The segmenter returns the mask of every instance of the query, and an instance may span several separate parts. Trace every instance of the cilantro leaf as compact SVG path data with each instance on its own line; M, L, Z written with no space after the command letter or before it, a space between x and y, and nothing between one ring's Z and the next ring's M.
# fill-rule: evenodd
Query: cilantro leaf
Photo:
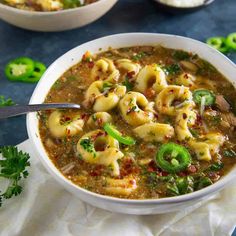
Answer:
M0 107L10 106L15 105L15 101L14 103L11 98L6 99L5 97L1 95L0 98Z
M30 164L29 159L30 157L28 153L23 153L22 151L18 151L17 147L11 146L5 146L0 148L0 153L2 153L2 159L0 159L0 177L4 178L9 180L9 184L7 188L4 192L0 194L0 207L2 204L3 199L8 199L14 196L18 195L22 192L22 188L19 184L19 180L28 176L28 172L26 169Z

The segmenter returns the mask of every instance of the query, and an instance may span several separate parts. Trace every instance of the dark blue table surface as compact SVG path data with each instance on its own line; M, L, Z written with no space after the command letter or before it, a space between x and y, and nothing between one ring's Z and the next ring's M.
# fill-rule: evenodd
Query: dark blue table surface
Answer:
M225 36L231 32L236 32L236 0L216 0L213 4L206 8L190 14L173 15L162 12L153 5L151 1L145 0L120 0L109 13L97 21L89 25L79 29L64 32L54 33L42 33L23 30L10 25L0 20L0 95L4 95L12 98L17 104L27 104L36 84L29 84L10 82L5 78L3 71L4 65L11 59L21 56L28 56L41 61L49 65L58 57L70 49L89 40L112 34L126 32L149 32L175 34L189 37L203 41L208 37L220 35ZM21 116L4 120L0 120L0 145L18 144L28 138L26 130L25 120L25 116ZM229 57L236 63L236 53L232 53Z

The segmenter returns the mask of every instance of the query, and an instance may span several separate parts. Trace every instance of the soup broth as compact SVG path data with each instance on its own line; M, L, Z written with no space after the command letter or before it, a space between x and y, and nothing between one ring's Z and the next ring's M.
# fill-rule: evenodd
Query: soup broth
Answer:
M207 187L222 178L236 163L235 111L236 92L232 84L215 68L209 63L194 54L183 51L166 48L159 46L141 46L127 48L113 49L94 55L86 52L81 61L63 74L55 83L50 90L44 103L56 103L65 102L81 104L81 110L52 110L39 113L39 127L41 139L49 157L63 175L77 185L88 190L99 194L130 199L145 199L169 197L185 194Z

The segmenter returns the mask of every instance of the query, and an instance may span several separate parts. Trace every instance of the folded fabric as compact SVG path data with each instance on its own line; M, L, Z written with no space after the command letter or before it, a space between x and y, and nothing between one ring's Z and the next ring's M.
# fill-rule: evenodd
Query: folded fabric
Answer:
M21 195L4 202L3 206L0 209L0 236L63 236L67 235L96 236L100 235L105 236L137 236L142 235L149 236L154 235L169 236L173 235L190 236L200 235L213 236L231 235L236 222L236 203L235 199L236 193L236 183L229 186L219 193L203 202L198 203L179 212L165 214L145 216L125 215L102 210L85 203L68 192L61 186L49 175L36 156L28 139L17 147L24 151L30 153L31 159L30 176L24 182L24 190Z

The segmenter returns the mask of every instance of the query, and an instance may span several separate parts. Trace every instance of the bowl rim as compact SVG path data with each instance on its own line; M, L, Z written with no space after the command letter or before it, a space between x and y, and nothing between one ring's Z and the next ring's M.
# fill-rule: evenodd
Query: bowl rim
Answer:
M215 1L216 0L205 0L204 3L203 3L199 5L187 7L186 5L186 7L176 6L168 4L165 3L160 1L161 0L152 0L155 2L163 6L164 7L175 10L192 10L197 9L208 6L209 5Z
M98 1L84 6L73 8L56 11L32 11L21 9L16 8L11 6L0 3L0 8L4 9L8 11L11 11L18 14L27 15L32 15L39 16L44 15L42 16L49 15L66 14L68 13L80 11L87 10L91 9L92 7L96 7L96 6L104 3L110 0L98 0ZM114 0L116 1L118 0Z
M80 191L85 194L98 199L122 204L135 205L164 204L169 204L185 202L190 201L197 199L202 198L220 190L226 185L232 181L236 176L236 166L232 169L223 177L218 181L211 185L200 190L190 193L178 196L162 198L154 199L127 199L114 197L100 194L89 191L77 185L68 179L58 170L50 159L45 149L44 150L44 155L42 155L38 148L36 144L36 136L31 129L31 125L33 118L33 113L28 113L26 118L26 122L28 135L40 160L53 177L65 187L63 188L67 188L66 185ZM99 40L110 41L117 37L145 37L157 36L162 37L177 38L186 41L190 41L201 46L211 50L219 56L236 70L236 66L231 60L221 53L208 45L200 41L190 38L182 36L176 35L167 34L151 33L127 33L115 34L95 39L82 44L75 47L68 51L58 58L50 65L37 85L34 91L30 100L29 104L33 104L33 100L36 95L37 90L41 83L45 83L46 75L48 71L54 70L57 66L57 62L61 60L65 57L84 46L94 43ZM71 67L78 62L71 61ZM43 143L39 137L41 144ZM49 91L51 87L47 90ZM176 47L172 47L173 49ZM45 93L44 99L46 95Z

